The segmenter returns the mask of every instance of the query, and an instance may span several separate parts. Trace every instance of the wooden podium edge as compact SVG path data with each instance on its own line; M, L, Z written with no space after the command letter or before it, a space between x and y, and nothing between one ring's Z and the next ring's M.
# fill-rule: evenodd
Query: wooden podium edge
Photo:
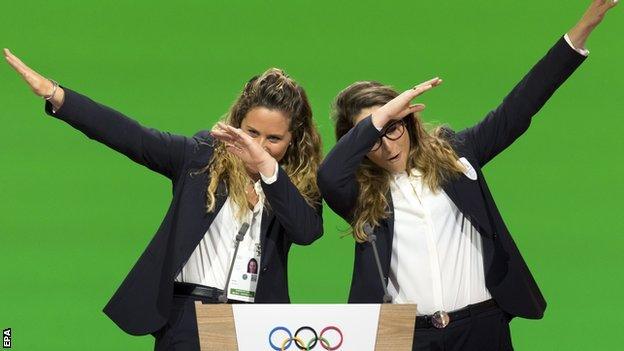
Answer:
M231 304L202 304L201 301L196 301L195 305L200 345L201 351L238 351L237 338L232 306Z
M375 346L375 350L412 351L412 346L415 322L416 314L416 304L380 304L379 319Z
M238 351L238 346L232 304L209 304L205 305L196 300L195 304L200 345L201 351ZM379 318L375 346L375 350L411 351L416 314L416 304L381 304L379 311Z

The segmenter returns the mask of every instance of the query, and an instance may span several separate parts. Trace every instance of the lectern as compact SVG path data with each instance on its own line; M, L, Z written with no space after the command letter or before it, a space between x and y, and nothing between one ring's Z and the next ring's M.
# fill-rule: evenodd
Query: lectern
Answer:
M204 304L198 301L195 303L201 351L211 351L308 350L333 350L354 351L375 350L410 351L412 346L416 309L415 304L233 304Z

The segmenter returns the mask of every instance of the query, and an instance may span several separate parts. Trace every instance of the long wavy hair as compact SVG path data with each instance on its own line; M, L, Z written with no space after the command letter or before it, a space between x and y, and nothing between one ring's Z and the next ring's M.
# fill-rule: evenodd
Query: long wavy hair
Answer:
M417 168L422 173L424 183L434 192L438 191L442 184L460 174L464 169L458 162L458 157L445 136L449 134L448 128L441 126L433 126L425 125L417 114L410 114L404 118L405 124L410 140L410 149L407 160L407 169ZM377 165L366 157L357 172L356 176L359 184L359 195L351 216L350 222L352 229L352 234L358 242L366 241L367 237L363 229L365 224L369 223L374 226L379 225L380 220L388 217L388 201L386 197L389 193L390 185L390 173ZM354 126L355 119L363 109L383 105L399 95L393 88L374 81L361 81L353 84L341 91L334 101L332 117L335 123L335 132L337 141Z
M291 143L284 156L279 163L310 207L320 204L320 195L316 180L317 171L321 158L321 139L312 118L312 111L306 94L303 88L281 70L276 68L271 68L260 75L254 77L246 83L241 94L235 101L222 121L239 129L243 120L249 111L257 107L263 107L284 113L289 119L289 130L292 135ZM224 143L218 142L215 147L213 157L209 163L202 171L207 171L210 177L207 187L207 212L213 212L217 203L215 194L221 181L225 182L229 195L238 208L237 218L243 218L247 207L246 187L249 183L250 178L241 160L227 151Z

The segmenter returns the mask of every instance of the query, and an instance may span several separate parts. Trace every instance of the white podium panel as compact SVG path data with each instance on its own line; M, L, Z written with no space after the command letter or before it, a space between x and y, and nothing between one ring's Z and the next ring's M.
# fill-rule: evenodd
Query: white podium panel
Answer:
M346 350L373 351L377 332L380 304L360 304L354 305L326 304L257 304L255 305L232 305L239 351L278 350L300 350L295 343L305 349L318 350Z

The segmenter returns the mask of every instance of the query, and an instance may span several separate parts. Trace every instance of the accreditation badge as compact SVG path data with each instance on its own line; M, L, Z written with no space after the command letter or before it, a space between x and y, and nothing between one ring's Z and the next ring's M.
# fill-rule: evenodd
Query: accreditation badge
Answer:
M249 250L241 247L235 260L231 278L229 284L228 293L227 295L228 299L249 302L254 302L257 283L259 277L260 259L259 250Z

